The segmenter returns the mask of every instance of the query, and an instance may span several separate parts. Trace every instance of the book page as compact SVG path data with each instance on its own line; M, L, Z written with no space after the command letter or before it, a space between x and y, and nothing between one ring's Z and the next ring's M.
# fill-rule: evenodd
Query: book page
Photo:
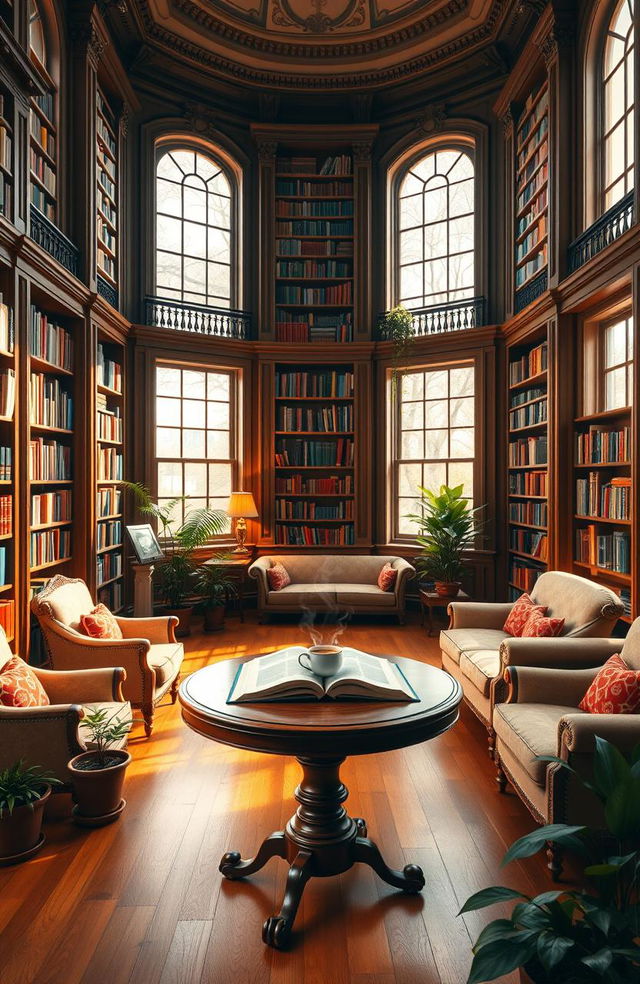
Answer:
M257 657L243 664L237 676L227 702L235 702L248 699L252 697L263 698L277 694L287 696L295 693L321 696L324 691L322 679L303 667L298 662L298 655L305 651L304 647L291 647L265 656Z
M413 690L395 664L385 658L373 656L355 649L345 649L343 664L340 671L328 680L326 689L329 696L338 695L387 696L392 699L417 699Z

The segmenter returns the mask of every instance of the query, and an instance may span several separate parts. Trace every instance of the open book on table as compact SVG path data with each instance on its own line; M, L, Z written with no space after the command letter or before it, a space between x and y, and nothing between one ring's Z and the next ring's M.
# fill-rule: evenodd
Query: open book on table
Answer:
M227 701L231 703L332 698L341 698L390 701L418 701L419 698L398 666L391 661L350 648L344 648L342 666L337 674L327 677L319 676L299 665L298 656L307 650L303 647L289 647L274 653L252 659L241 666L234 680Z

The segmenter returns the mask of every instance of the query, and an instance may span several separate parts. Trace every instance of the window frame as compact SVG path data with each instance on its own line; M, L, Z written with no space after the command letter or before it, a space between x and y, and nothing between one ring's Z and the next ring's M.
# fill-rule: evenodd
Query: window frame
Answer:
M634 319L632 310L628 309L614 316L610 316L598 322L598 361L599 365L598 380L598 397L599 413L622 411L632 406L633 402L628 400L620 407L606 408L606 389L607 375L612 372L624 368L625 372L625 397L633 397L633 384L629 385L629 372L633 373L634 348ZM607 366L606 351L606 330L615 325L630 322L630 330L626 328L625 342L626 356L625 360L612 366Z
M635 136L638 123L638 109L633 98L630 109L625 108L616 125L606 129L606 80L611 78L615 71L610 72L607 78L605 71L605 61L607 45L610 36L613 32L612 27L614 18L620 6L630 0L614 0L608 7L599 38L596 80L597 89L596 102L596 128L598 172L598 182L596 198L596 218L619 202L635 186L635 174L637 151L637 140ZM622 126L625 132L624 149L625 168L616 180L607 184L606 137L611 135L618 126ZM607 190L615 186L620 179L626 183L629 172L631 176L631 187L609 205L606 204ZM638 42L635 31L636 23L635 10L632 17L630 58L635 70L636 55L635 48ZM629 55L625 49L625 54L616 67L624 66L624 78L625 98L628 89L629 75L627 68ZM633 138L633 156L631 160L627 159L628 147L627 133L630 119ZM631 0L635 4L638 0Z

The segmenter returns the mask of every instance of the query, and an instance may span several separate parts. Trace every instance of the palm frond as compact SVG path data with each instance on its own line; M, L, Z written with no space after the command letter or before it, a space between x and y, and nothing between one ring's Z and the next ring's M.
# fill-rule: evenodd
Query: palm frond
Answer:
M203 545L213 537L223 532L228 520L227 514L220 510L214 510L207 508L200 508L192 511L187 515L183 524L176 534L176 539L184 550L192 551Z

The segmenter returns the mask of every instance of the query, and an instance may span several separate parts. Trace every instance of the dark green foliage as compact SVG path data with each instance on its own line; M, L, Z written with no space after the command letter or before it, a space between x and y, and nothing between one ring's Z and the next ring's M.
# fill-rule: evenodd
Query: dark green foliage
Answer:
M46 785L60 785L59 780L54 777L43 772L40 766L25 767L24 760L20 760L12 766L0 771L0 820L6 811L11 815L14 808L26 805L33 807L33 803L41 798L45 790Z

